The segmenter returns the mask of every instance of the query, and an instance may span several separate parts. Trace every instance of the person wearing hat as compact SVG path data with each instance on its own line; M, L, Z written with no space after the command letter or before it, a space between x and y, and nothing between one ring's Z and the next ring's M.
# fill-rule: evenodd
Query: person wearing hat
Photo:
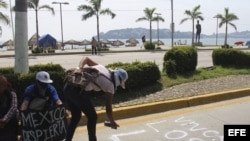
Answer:
M50 83L54 83L53 82L50 78L49 72L41 71L36 74L36 79L35 83L30 85L25 89L23 99L20 110L25 110L29 109L36 110L41 110L49 108L56 105L61 105L62 103L62 102L59 97L57 91L53 85ZM42 100L43 98L44 102Z
M95 62L89 58L85 56L80 62L79 68L92 68L97 70L102 75L98 75L95 79L93 83L90 82L83 90L79 87L75 87L70 85L66 83L63 91L65 98L67 101L69 108L71 112L71 117L72 117L67 130L66 141L72 141L73 136L78 123L80 121L82 112L85 114L88 120L87 122L87 126L89 141L97 141L96 132L97 115L94 107L88 95L91 91L101 91L105 94L106 108L106 113L108 118L110 122L110 127L113 129L117 129L119 126L115 121L113 117L112 102L115 93L116 87L120 86L125 89L125 83L128 78L128 74L124 69L120 69L110 70L102 65Z
M16 93L13 89L5 76L0 76L0 141L17 141L18 139L18 124L17 115L18 111L17 106L17 98Z

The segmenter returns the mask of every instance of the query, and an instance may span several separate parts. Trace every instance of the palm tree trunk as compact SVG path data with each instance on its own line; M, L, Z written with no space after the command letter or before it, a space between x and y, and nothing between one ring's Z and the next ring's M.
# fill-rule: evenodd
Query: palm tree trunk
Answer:
M150 19L150 43L152 43L152 21Z
M39 39L38 35L39 35L38 22L38 11L39 10L35 9L36 17L36 33L37 43L37 47L39 47Z
M99 29L99 17L98 13L96 17L97 19L97 39L98 43L97 46L98 44L97 48L98 46L98 51L100 55L100 42Z
M226 23L225 35L224 46L227 47L227 40L228 28L228 23Z
M194 48L194 19L192 19L192 45Z
M16 7L15 8L15 15L16 13L15 20L15 60L15 65L14 72L17 73L27 72L29 71L28 54L28 35L27 9L27 0L16 0L15 2Z

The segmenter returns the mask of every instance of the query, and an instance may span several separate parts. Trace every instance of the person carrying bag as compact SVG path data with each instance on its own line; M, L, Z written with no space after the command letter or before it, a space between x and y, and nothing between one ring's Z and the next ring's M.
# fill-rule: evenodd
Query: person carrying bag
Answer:
M106 106L106 113L108 118L110 122L110 127L113 129L117 129L119 126L115 121L113 117L112 102L115 92L116 88L119 86L125 88L125 83L128 78L128 74L124 69L120 69L110 70L102 65L97 63L90 59L91 58L86 57L81 60L79 64L79 70L82 70L81 74L85 74L84 70L94 70L98 71L94 73L93 79L86 84L82 86L73 85L69 82L65 80L65 85L63 90L64 96L67 101L72 117L68 127L67 132L66 141L72 141L73 136L78 123L80 121L82 111L86 115L87 119L87 126L89 141L97 141L96 133L97 115L94 106L89 98L89 94L91 94L91 91L102 91L105 96Z

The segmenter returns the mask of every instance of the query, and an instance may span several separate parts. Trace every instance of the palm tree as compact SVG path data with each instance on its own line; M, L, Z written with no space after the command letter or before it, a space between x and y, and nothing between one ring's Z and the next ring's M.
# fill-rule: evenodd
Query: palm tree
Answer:
M225 13L224 17L222 14L217 14L216 17L221 20L219 24L219 27L221 27L225 24L226 25L225 34L224 46L228 45L227 44L227 40L228 28L228 24L232 26L236 31L237 29L236 25L232 23L232 21L240 19L234 14L233 13L229 13L229 9L227 8L225 8Z
M200 5L197 6L193 8L195 9L191 10L193 11L187 10L183 13L188 16L188 17L181 20L180 24L181 24L186 21L188 20L192 20L192 46L194 46L194 21L195 19L199 19L203 21L204 19L201 15L203 14L198 10L200 9Z
M155 16L153 16L156 9L157 8L151 8L153 9L147 8L144 9L145 16L137 19L136 22L143 21L149 21L150 27L150 43L152 43L152 22L155 21L160 21L164 22L164 19L162 17L158 15L154 17Z
M10 22L10 21L7 15L6 15L1 12L0 13L0 21L6 23L8 26ZM0 1L0 8L2 8L7 9L8 5L5 1L1 0ZM0 32L2 35L2 29L0 25Z
M39 41L38 37L39 35L38 20L38 11L41 9L46 9L50 11L50 13L51 11L54 16L55 14L54 9L48 5L45 5L39 6L39 1L41 0L29 0L27 1L28 3L28 8L31 8L35 10L36 18L36 29L37 43L37 47L38 45L38 39Z
M27 12L27 0L16 0L15 2L15 6L13 10L14 10L16 14L15 19L15 58L15 65L14 72L17 73L21 73L25 72L26 74L29 70L29 66L28 51L27 47L28 47L28 31Z
M102 0L89 0L90 5L81 5L78 7L78 11L86 11L87 13L83 15L82 16L82 20L86 20L92 17L92 16L96 16L97 24L97 33L98 47L100 42L99 29L99 16L102 15L110 15L112 19L116 16L116 14L112 12L109 8L103 9L101 9L101 6Z

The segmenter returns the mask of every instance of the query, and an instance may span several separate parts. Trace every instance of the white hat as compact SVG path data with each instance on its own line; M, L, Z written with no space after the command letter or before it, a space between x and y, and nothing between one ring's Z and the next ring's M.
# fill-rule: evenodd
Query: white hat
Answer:
M36 80L37 80L43 83L53 83L53 82L50 78L50 77L49 73L48 73L44 71L41 71L37 73L36 76Z
M116 69L115 71L118 75L119 79L121 80L121 84L120 84L123 89L125 89L125 83L128 78L128 76L127 72L123 69Z

